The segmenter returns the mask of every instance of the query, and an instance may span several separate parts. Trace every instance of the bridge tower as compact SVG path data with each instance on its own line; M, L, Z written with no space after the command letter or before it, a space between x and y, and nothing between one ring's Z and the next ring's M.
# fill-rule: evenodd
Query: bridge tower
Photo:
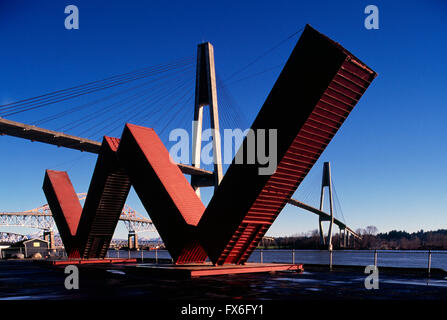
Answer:
M43 239L49 243L49 249L55 249L55 244L54 231L52 230L45 230L43 233Z
M328 234L327 246L329 250L332 250L332 234L334 222L333 207L332 183L331 178L331 171L330 162L325 162L323 167L322 182L320 200L320 211L324 211L324 195L325 187L329 188L328 189L329 200L330 218L330 222ZM324 236L322 222L324 221L320 215L319 219L319 223L320 241L323 246L326 246L326 241Z
M128 248L129 250L134 249L138 249L138 236L136 232L132 230L128 232Z
M212 132L213 146L213 153L214 171L212 177L206 177L194 175L191 176L191 184L200 198L200 187L214 186L215 191L223 177L222 168L221 145L218 111L215 67L214 60L214 51L213 47L208 41L198 45L197 56L196 83L193 131L192 160L192 165L197 168L200 168L201 160L201 142L202 138L203 108L209 105L210 117L210 123Z

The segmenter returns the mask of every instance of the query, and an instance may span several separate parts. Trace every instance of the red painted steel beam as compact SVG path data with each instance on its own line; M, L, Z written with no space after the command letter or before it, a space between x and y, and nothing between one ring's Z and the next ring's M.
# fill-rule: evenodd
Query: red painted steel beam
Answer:
M119 163L116 155L119 139L104 137L101 147L85 203L83 209L66 172L47 170L45 176L43 188L69 258L98 258L102 260L105 256L130 189L130 183L128 178Z
M162 238L171 256L176 263L199 262L205 261L207 255L198 241L196 227L205 209L203 204L176 164L172 162L169 153L153 129L127 124L126 123L118 150L118 159L126 171L134 188L151 218L158 232Z
M82 210L79 200L68 176L66 172L50 170L46 170L43 186L43 190L46 197L54 219L65 247L67 254L69 258L80 258L80 251L79 244L76 240L76 233L81 216Z
M110 137L104 137L98 157L92 178L85 202L82 215L76 235L80 239L82 249L81 258L105 258L108 249L131 186L130 182L125 172L119 163L116 152L120 141L119 139Z
M232 163L205 211L198 226L201 242L213 263L220 264L229 263L244 264L259 242L338 130L355 105L376 75L373 71L340 45L307 25L304 31L275 84L251 127L259 140L257 129L277 129L277 153L278 165L274 174L268 175L259 175L259 169L264 166L258 162L251 164L238 164ZM239 150L247 160L247 137Z

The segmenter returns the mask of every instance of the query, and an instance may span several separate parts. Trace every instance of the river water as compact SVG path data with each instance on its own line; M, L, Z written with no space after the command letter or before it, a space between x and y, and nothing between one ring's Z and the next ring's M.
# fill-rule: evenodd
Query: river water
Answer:
M247 262L261 262L261 255L263 262L268 263L272 262L285 263L322 264L329 264L330 258L329 251L321 250L255 250ZM429 251L384 250L377 250L377 262L378 266L411 268L427 268L429 263ZM337 250L333 252L333 265L344 265L365 266L374 264L375 254L375 250ZM150 258L171 259L168 251L164 250L139 251L109 250L108 256L111 258L118 257L125 258L129 257L136 258ZM440 268L447 271L447 251L431 251L431 268Z

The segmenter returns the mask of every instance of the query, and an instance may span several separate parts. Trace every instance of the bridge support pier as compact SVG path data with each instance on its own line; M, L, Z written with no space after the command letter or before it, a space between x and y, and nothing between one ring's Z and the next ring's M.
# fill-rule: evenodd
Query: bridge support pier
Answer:
M344 229L343 234L343 247L346 248L347 246L347 231L348 230Z
M339 246L340 248L344 248L346 246L345 239L346 229L341 227L339 227L339 235L338 240Z
M43 239L49 243L49 249L55 249L55 244L54 231L50 230L45 230L43 233Z
M136 232L134 231L129 231L128 238L128 248L129 250L134 249L138 249L138 236Z

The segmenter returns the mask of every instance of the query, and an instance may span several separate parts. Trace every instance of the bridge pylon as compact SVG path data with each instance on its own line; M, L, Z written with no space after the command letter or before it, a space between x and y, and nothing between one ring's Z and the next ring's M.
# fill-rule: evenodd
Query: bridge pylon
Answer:
M319 223L320 241L322 246L326 247L330 250L332 250L332 235L334 222L333 205L332 183L331 176L331 171L330 162L324 162L323 169L321 190L320 199L320 211L324 211L324 194L326 186L328 189L330 216L329 222L330 221L328 234L327 239L327 243L324 235L322 222L325 221L320 215L319 218Z
M200 196L200 187L205 187L214 186L215 191L223 176L222 166L221 145L218 111L218 107L214 58L214 51L213 47L208 41L198 45L197 58L196 81L193 132L192 159L192 165L197 168L200 168L201 160L201 149L203 118L203 108L208 105L210 113L210 124L212 132L213 146L213 155L214 169L213 176L209 176L191 175L191 184L199 198Z

